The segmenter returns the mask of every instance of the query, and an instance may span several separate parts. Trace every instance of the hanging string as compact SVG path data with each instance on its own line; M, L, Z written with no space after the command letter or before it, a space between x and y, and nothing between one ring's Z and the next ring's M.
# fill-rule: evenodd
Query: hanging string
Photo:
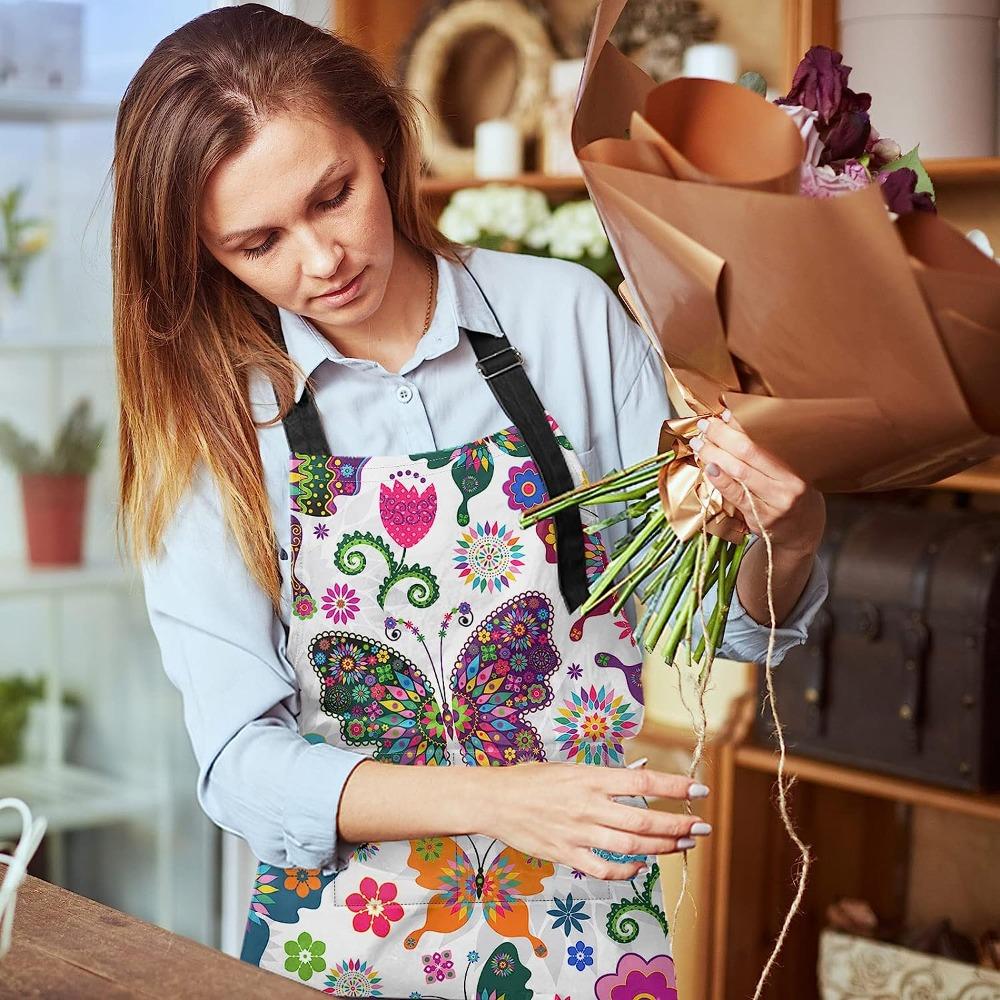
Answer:
M46 820L41 817L34 819L28 806L23 800L16 798L2 798L0 802L0 812L5 808L14 808L20 813L22 821L22 831L13 854L0 853L0 862L6 863L8 867L0 886L0 958L6 955L10 948L17 892L27 873L28 864L40 844L46 828Z
M770 628L765 667L765 674L769 704L779 744L779 756L777 774L777 784L779 812L786 831L800 853L801 865L798 872L796 893L784 921L778 938L757 983L753 1000L759 1000L765 983L785 941L789 927L800 907L804 895L811 863L811 853L809 847L799 837L788 810L787 794L795 780L785 781L786 748L780 719L778 715L772 673L772 662L775 639L776 621L773 599L773 552L770 534L760 521L755 500L745 484L741 484L765 543L767 555L767 594Z

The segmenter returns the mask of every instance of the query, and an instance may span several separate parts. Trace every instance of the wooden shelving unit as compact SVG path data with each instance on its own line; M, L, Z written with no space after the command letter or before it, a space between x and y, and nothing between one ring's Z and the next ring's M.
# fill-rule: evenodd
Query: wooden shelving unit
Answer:
M690 854L691 892L698 902L697 913L685 903L678 922L684 963L678 969L684 1000L734 1000L751 996L794 894L792 879L798 855L779 820L774 798L777 755L772 751L746 742L757 704L754 687L734 708L730 724L707 745L702 770L713 793L697 810L715 826L715 833ZM1000 823L1000 796L967 794L790 755L785 772L796 777L792 807L798 829L812 849L815 861L806 896L763 996L772 1000L816 998L816 956L827 904L847 895L866 899L886 921L902 919L913 810L935 810L956 818ZM399 45L416 20L421 0L336 0L334 25L393 65ZM787 73L780 86L787 87L800 57L813 43L836 45L836 0L785 0L784 50ZM1000 179L1000 157L929 160L925 163L934 183L953 191L966 186L981 191ZM691 734L647 720L630 753L649 756L651 767L674 771L691 747ZM936 489L1000 495L1000 457L934 485ZM587 196L583 178L526 174L506 182L541 189L555 202ZM439 210L459 188L489 183L481 179L423 178L422 193ZM665 903L670 907L679 861L663 858ZM672 804L660 801L654 808L670 808Z

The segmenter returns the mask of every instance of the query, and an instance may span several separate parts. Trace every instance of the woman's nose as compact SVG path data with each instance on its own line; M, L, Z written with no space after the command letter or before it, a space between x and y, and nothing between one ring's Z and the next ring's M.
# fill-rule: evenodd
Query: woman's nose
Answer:
M301 265L303 274L311 278L326 279L336 271L345 255L342 247L326 238L321 237L318 233L308 233L301 238Z

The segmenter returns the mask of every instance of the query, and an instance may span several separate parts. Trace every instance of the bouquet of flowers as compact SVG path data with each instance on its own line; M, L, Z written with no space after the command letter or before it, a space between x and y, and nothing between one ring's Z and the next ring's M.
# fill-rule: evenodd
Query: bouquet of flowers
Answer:
M1000 377L1000 269L936 214L933 187L915 149L903 154L896 142L877 133L870 120L871 95L852 92L840 53L818 45L803 57L789 93L770 104L760 78L739 85L684 77L656 86L606 40L624 0L605 0L598 11L574 120L574 143L589 189L627 280L620 293L660 353L666 369L692 415L664 422L657 455L540 505L521 518L526 526L569 505L619 503L625 507L593 528L627 517L631 524L580 612L585 612L617 589L616 608L635 592L645 604L635 635L648 652L658 646L669 663L700 613L704 631L693 653L705 673L722 639L740 562L752 537L738 511L705 479L689 445L699 418L730 410L750 437L823 492L888 489L934 482L1000 451L1000 400L992 388ZM717 599L707 622L700 608L715 587Z
M460 190L452 196L437 224L443 234L457 242L500 250L563 258L577 262L593 270L614 288L623 280L598 214L589 198L568 202L552 209L543 193L523 186L494 183Z

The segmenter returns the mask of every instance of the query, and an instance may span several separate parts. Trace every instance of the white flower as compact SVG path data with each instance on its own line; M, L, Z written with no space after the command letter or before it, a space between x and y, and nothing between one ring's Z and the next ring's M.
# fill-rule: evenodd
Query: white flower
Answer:
M562 204L552 212L549 227L549 251L554 256L574 260L589 257L600 258L609 251L609 243L597 211L589 199Z
M966 233L966 237L979 249L991 259L995 259L995 255L990 242L986 234L981 229L974 229Z
M537 248L538 233L545 228L550 212L546 197L539 191L515 185L489 184L479 187L456 191L439 219L439 228L449 238L462 243L472 243L484 236L494 236L526 243Z

